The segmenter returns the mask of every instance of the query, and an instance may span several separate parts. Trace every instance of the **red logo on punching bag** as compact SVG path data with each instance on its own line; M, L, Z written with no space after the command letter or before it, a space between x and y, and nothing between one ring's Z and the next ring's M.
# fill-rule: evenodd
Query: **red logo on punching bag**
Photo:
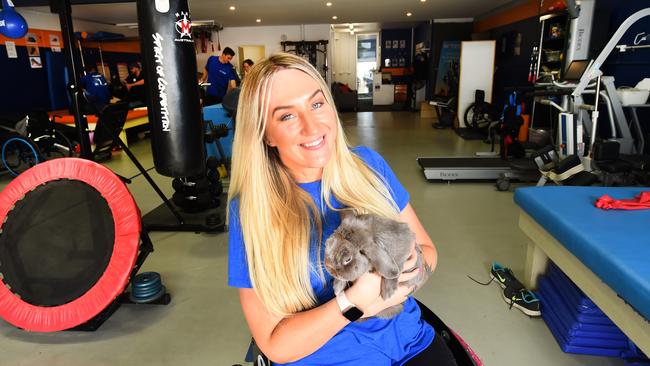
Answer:
M178 33L179 33L181 38L186 37L191 39L191 22L188 18L189 13L185 12L180 12L182 13L176 13L176 17L179 18L182 16L182 19L178 19L175 24L175 28Z

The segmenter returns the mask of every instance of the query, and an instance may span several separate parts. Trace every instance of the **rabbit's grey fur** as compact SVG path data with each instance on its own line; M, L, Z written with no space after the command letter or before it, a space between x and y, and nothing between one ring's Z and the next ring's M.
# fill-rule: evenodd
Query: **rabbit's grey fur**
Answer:
M371 271L377 272L382 278L380 293L383 299L387 299L393 295L399 285L398 281L402 268L410 253L410 248L416 237L407 224L374 215L355 215L349 211L341 211L342 223L326 241L325 246L325 264L326 268L334 278L334 291L336 295L344 290L350 282L353 282L364 273ZM419 274L414 278L401 284L409 287L413 286L415 292L427 279L430 271L423 258L420 246L416 244L417 260L415 267L420 269ZM375 316L383 318L389 318L401 312L404 305L399 304L383 310Z

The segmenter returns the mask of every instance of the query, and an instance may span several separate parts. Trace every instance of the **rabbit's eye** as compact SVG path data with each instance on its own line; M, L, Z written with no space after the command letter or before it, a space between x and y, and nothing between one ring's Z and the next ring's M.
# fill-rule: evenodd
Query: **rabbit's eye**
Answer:
M347 230L342 230L340 233L340 234L345 240L349 241L351 238L351 233Z

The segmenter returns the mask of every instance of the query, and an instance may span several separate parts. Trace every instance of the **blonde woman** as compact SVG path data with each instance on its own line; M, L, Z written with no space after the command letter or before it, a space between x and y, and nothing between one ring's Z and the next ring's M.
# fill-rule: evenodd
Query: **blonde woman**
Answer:
M247 76L242 88L237 111L238 120L233 147L232 174L229 191L229 285L238 288L243 311L254 339L262 351L276 364L305 365L456 365L441 337L437 337L431 326L422 321L419 307L409 295L412 289L401 286L394 296L384 301L379 295L381 279L374 273L365 274L341 294L335 297L332 288L332 277L325 271L322 263L324 242L340 223L340 209L352 209L358 213L372 213L406 222L416 234L416 240L422 247L426 262L435 269L437 258L436 249L409 203L409 196L381 155L365 147L350 148L347 143L329 89L316 70L301 58L287 54L277 54L255 65ZM391 320L372 317L385 308L403 302L405 310ZM418 274L411 272L400 275L400 281L406 281ZM413 254L403 268L413 268L415 261Z

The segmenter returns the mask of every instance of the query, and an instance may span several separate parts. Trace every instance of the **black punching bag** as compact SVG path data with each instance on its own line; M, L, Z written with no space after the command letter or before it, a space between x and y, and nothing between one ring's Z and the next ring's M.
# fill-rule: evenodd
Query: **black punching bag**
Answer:
M191 22L187 0L137 0L137 7L143 69L148 99L148 117L151 124L151 139L154 163L157 172L163 175L173 177L183 177L201 174L205 168L205 157L202 122L197 81L197 70L194 43L191 31Z

